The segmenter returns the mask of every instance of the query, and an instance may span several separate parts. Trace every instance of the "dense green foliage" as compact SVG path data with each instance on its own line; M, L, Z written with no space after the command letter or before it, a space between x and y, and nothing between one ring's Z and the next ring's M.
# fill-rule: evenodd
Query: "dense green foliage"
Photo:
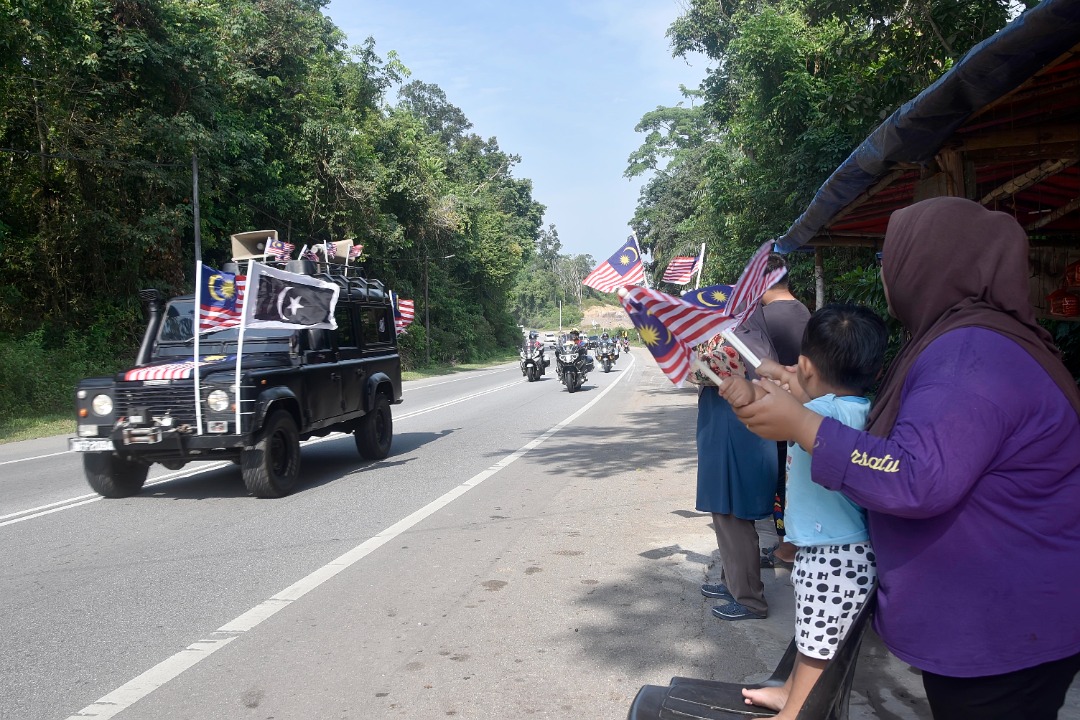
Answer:
M423 362L430 346L432 362L461 362L488 357L516 344L519 335L507 299L521 271L536 255L544 208L532 198L531 181L512 176L518 157L470 131L471 124L437 86L408 80L409 72L391 52L385 60L375 54L374 39L350 50L341 32L321 13L326 0L73 0L69 2L0 0L0 269L5 277L0 300L0 415L66 406L77 377L112 370L133 360L143 321L136 290L152 286L171 294L191 291L195 259L192 157L197 156L202 257L213 266L228 261L230 233L271 227L296 246L351 237L364 244L368 273L417 303L418 318L401 344L406 368Z
M1024 5L1008 0L931 0L914 4L902 0L688 0L685 10L668 31L676 55L702 52L713 62L700 90L683 90L687 102L677 107L661 107L643 117L637 128L647 135L643 146L630 157L626 173L630 178L655 170L643 190L633 224L645 249L650 249L657 269L662 270L672 256L694 254L703 241L708 245L704 283L732 282L753 247L782 234L804 209L821 183L881 121L947 70L975 44L1000 29ZM829 252L826 265L830 299L859 292L859 279L846 273L874 265L872 252ZM813 262L808 258L795 258L793 281L803 300L813 300Z
M971 48L1038 0L929 0L920 3L892 0L690 0L668 31L676 56L702 52L711 60L709 73L699 89L683 89L685 103L648 112L636 128L646 136L643 145L629 157L625 176L634 177L652 173L642 191L633 224L644 249L652 252L654 276L658 276L674 255L694 255L703 242L708 252L703 283L733 282L752 250L768 239L780 236L808 205L821 183L885 118L951 68ZM868 304L887 318L887 309L873 251L830 248L821 253L826 301L849 300ZM791 253L791 289L812 308L815 298L813 253ZM1047 323L1065 354L1066 363L1080 378L1080 327L1075 323ZM902 340L900 326L891 319L893 353Z

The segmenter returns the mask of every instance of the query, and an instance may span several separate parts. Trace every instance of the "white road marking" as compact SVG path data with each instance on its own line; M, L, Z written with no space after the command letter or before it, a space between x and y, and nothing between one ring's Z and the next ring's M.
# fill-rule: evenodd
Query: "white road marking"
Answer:
M63 451L36 456L22 458L0 462L0 466L10 464L31 460L42 459L59 455L67 454L71 452L70 450Z
M105 719L113 717L253 628L422 521L545 442L594 406L630 373L621 373L618 378L593 399L568 417L517 450L425 506L414 512L214 631L207 638L197 641L71 716L67 720Z
M94 492L44 505L14 512L0 517L0 528L27 520L36 518L101 500L104 498ZM398 422L408 419L517 385L519 381L515 381L436 405L399 416L393 419ZM228 466L229 462L219 462L214 464L168 474L147 482L144 487L148 487L169 481L219 469ZM306 446L347 437L346 433L332 433L323 437L311 439L300 444Z

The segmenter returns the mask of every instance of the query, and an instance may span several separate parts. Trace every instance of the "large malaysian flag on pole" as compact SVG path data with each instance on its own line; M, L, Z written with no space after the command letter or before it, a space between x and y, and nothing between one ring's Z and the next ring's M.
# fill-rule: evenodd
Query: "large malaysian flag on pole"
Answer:
M602 292L615 292L618 288L640 284L645 281L644 268L638 244L635 236L631 235L623 245L611 256L590 272L583 280L583 284Z

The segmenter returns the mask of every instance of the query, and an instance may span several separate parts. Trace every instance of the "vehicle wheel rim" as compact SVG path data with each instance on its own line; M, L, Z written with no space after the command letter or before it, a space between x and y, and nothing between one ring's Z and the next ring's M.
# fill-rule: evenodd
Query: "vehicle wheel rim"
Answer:
M290 452L282 432L277 432L272 436L269 450L270 454L270 465L275 475L279 477L286 474L290 460Z

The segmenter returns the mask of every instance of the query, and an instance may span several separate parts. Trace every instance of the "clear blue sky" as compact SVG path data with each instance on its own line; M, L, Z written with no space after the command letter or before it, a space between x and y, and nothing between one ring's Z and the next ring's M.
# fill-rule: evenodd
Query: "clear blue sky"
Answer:
M623 178L628 156L645 138L633 129L643 114L657 107L680 103L679 84L696 89L707 68L704 58L673 59L665 31L682 10L679 0L334 0L324 11L355 45L373 36L381 58L393 49L412 72L410 79L438 85L473 124L472 131L486 138L496 136L502 151L520 155L523 161L512 170L515 177L532 179L535 199L547 207L544 223L556 225L565 254L589 253L598 261L608 258L626 239L642 182ZM387 99L396 103L396 88Z

